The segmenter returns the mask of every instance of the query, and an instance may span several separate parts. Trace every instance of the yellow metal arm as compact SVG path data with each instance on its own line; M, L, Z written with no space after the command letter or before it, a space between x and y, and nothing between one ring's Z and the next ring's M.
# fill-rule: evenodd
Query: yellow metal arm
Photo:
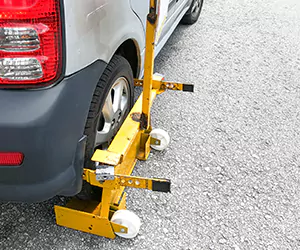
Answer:
M121 175L115 175L113 180L107 180L103 182L98 181L97 179L96 172L92 170L88 169L84 169L83 179L92 185L112 190L119 189L121 186L135 188L153 190L151 191L166 192L170 192L170 184L171 186L170 180L166 179L152 178L137 177L133 176Z
M144 81L143 94L142 113L143 119L147 120L146 121L146 125L141 129L146 129L146 130L150 129L150 112L151 104L150 106L151 95L153 76L154 61L155 45L155 32L157 24L157 11L156 0L150 0L150 5L149 14L147 15L146 36L145 52L144 75Z
M158 95L166 90L172 90L190 92L194 92L194 85L190 84L179 83L175 82L170 82L161 80L157 80L153 79L152 84L152 89L154 89L158 91ZM135 79L135 86L139 87L144 86L144 80L140 79Z

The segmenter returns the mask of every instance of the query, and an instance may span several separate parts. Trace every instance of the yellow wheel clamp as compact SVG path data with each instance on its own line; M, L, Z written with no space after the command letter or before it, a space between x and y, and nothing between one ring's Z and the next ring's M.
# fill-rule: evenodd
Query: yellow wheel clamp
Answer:
M143 91L107 150L96 150L91 160L98 164L96 170L87 169L83 169L83 179L92 185L102 188L102 192L101 201L84 201L73 198L65 207L59 206L55 206L56 221L58 225L109 238L115 238L116 235L126 238L132 238L136 236L140 227L140 222L138 217L134 214L126 209L126 194L124 191L125 187L145 189L161 192L170 192L170 180L164 179L156 179L130 176L133 170L137 160L146 160L150 152L150 147L160 150L165 148L169 142L169 138L167 133L161 130L152 130L150 119L150 110L156 95L163 93L166 89L193 92L193 85L170 82L163 81L163 77L158 75L153 75L155 40L157 34L158 20L161 9L160 0L150 0L149 12L147 16L146 37L146 45L144 71L144 80L135 79L135 86L143 87Z

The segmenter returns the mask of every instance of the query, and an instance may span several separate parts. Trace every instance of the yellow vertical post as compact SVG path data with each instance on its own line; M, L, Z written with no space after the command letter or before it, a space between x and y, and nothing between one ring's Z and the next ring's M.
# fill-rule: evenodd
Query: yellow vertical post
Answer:
M143 129L147 129L146 130L150 129L150 113L151 103L150 105L153 76L154 61L155 39L155 33L157 22L157 0L150 0L150 6L149 13L147 16L146 34L145 51L144 75L143 88L142 117L145 121Z
M103 188L102 193L101 205L100 216L102 218L108 218L109 216L110 205L111 199L111 190L107 188Z

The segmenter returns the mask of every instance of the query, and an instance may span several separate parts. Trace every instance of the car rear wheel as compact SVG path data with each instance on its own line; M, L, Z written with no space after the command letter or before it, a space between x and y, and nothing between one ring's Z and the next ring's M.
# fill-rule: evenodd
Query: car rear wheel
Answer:
M85 168L96 169L96 163L90 160L96 149L106 150L109 146L131 109L134 101L133 80L133 73L130 65L124 57L117 55L115 55L111 60L101 77L94 92L85 128L85 135L87 135L87 140L85 156ZM89 184L84 181L82 191L76 196L81 199L99 199L101 196L101 189L89 185Z
M189 9L181 21L181 23L185 24L189 24L190 25L196 23L199 18L202 8L203 4L203 0L192 0L192 1L191 5Z

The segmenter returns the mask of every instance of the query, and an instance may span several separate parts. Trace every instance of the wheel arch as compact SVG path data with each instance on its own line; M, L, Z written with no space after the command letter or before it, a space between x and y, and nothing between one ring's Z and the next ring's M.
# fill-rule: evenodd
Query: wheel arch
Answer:
M141 69L141 65L140 50L137 42L133 39L127 39L118 47L115 53L117 55L123 56L129 63L132 69L134 78L135 77L138 77Z

